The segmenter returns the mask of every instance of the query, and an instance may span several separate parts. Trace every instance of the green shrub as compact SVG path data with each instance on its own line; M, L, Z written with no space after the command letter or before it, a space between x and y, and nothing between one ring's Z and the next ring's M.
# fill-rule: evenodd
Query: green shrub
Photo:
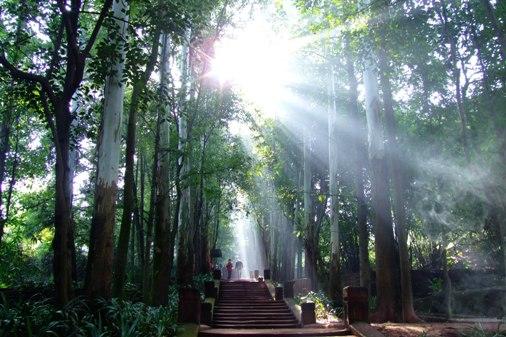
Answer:
M295 297L295 303L300 304L306 302L315 302L315 312L317 319L328 319L328 314L332 314L338 316L342 316L342 307L335 306L332 302L321 290L317 292L310 292L304 296L299 296Z
M506 331L499 331L499 325L497 330L495 331L486 330L480 325L476 325L478 326L475 326L471 329L465 332L460 336L465 337L506 337Z
M169 305L164 307L151 307L141 303L135 303L114 299L110 301L99 301L91 307L88 301L81 298L77 298L70 302L62 309L57 309L47 300L29 301L17 304L11 307L5 302L0 307L0 337L9 336L29 337L34 336L66 336L119 337L142 336L157 337L174 335L176 330L177 314L177 291L171 291Z

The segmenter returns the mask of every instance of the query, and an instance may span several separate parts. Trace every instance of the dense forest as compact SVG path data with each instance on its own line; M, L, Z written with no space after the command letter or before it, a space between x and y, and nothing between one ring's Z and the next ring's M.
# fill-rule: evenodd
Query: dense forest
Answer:
M269 269L275 283L308 278L311 298L333 312L342 312L342 287L352 285L368 288L372 322L419 322L433 316L448 320L463 316L503 318L506 311L506 2L487 0L0 0L0 295L0 336L84 336L171 335L175 333L179 290L189 287L201 289L215 268L222 268L229 258L244 260L246 279L257 269Z

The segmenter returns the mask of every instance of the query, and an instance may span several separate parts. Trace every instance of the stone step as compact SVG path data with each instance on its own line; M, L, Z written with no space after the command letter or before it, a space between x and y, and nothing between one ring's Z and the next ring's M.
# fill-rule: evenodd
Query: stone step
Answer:
M271 313L282 312L290 312L290 309L287 307L264 308L248 308L226 307L216 307L216 308L215 312L233 312L237 313L242 312L248 313L247 312Z
M240 304L245 306L248 305L253 305L257 306L266 305L272 306L277 305L287 305L283 302L275 301L257 300L249 302L242 300L233 300L225 299L227 300L218 299L218 301L217 305L224 304Z
M265 316L271 316L271 317L279 315L291 315L292 313L288 310L286 311L281 311L283 312L278 311L274 312L258 312L254 311L248 312L243 312L244 316L247 316L248 314L252 315ZM233 312L231 311L218 311L214 313L216 316L217 317L227 317L225 316L219 316L219 314L233 314Z
M213 324L213 327L218 328L223 328L232 329L236 328L249 329L247 328L256 329L269 329L290 328L294 328L299 327L297 323L290 324L270 323L272 324L260 323L236 324L230 323L228 324Z
M228 316L235 317L251 316L268 317L281 317L288 316L293 317L290 311L275 312L269 313L262 313L254 311L250 312L218 312L213 316L216 317L218 316L223 317L230 317Z
M214 337L239 336L256 337L294 337L298 336L302 337L317 336L341 336L354 337L347 329L332 329L310 328L293 328L291 329L281 328L273 330L249 329L233 329L211 328L209 329L202 330L198 333L200 337Z
M274 319L270 318L264 319L263 318L253 319L238 318L236 319L217 319L212 322L215 324L295 324L298 322L294 319L296 318L284 319Z
M216 309L226 309L239 311L246 310L261 310L265 309L276 310L284 310L289 308L286 306L277 305L271 306L249 306L229 305L218 305L217 304Z
M251 315L233 316L214 315L212 319L216 322L225 320L226 321L230 321L253 320L257 320L264 321L271 320L269 321L276 320L291 320L296 319L291 315L287 313L286 314L276 315L259 315L253 314Z

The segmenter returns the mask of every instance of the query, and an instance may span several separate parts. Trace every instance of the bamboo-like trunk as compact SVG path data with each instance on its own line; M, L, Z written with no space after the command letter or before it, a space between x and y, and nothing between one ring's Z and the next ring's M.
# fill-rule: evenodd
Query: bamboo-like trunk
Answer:
M169 159L170 151L170 110L163 104L159 109L158 121L159 135L159 150L156 177L157 192L156 195L156 210L155 233L153 260L153 294L152 303L155 305L163 305L167 304L168 298L168 289L170 277L169 255L170 253L169 243L170 225L170 163ZM169 57L170 51L168 34L164 33L162 36L162 45L160 67L160 96L163 102L168 92L169 71Z

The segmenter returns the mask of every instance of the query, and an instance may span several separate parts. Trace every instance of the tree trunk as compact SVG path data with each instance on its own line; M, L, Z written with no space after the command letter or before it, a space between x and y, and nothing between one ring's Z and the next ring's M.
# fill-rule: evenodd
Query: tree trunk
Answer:
M147 304L152 302L152 278L153 274L152 261L152 253L153 231L156 207L155 208L157 191L157 169L159 154L159 124L157 123L155 139L153 159L151 167L151 175L150 198L148 216L146 227L145 259L145 265L146 269L144 270L143 281L144 286L143 291L144 300Z
M445 41L450 45L449 56L450 64L449 69L452 75L452 79L455 86L455 95L459 117L460 118L461 128L462 146L467 160L470 160L470 143L468 131L468 123L467 112L464 105L462 91L460 70L458 66L458 58L457 53L459 53L456 39L450 30L449 23L445 1L441 1L441 11L438 13L443 24L443 33Z
M385 49L380 49L379 54L380 80L382 88L385 116L386 136L388 149L387 150L390 165L391 179L393 186L393 205L395 221L395 227L397 236L399 251L401 293L402 315L404 322L419 322L420 320L415 313L413 305L413 297L411 279L411 267L407 242L407 225L405 205L405 173L400 159L398 156L401 150L398 143L397 136L397 128L394 114L392 92L390 82L390 71Z
M115 297L122 297L124 287L126 260L128 252L128 239L132 222L132 218L136 202L136 194L134 188L134 175L136 136L136 132L137 114L141 96L154 69L158 54L159 37L160 33L158 31L154 33L154 38L150 56L145 72L134 82L131 98L127 129L125 166L124 189L123 210L120 230L116 255L114 277L114 286L113 293Z
M356 156L354 161L355 181L355 196L357 204L357 224L359 244L359 255L360 285L367 288L370 295L371 293L369 251L368 247L369 243L369 233L367 225L367 214L368 210L364 190L364 169L366 165L366 156L364 144L365 140L364 136L363 121L360 116L358 102L357 81L355 75L355 71L352 57L349 51L350 48L348 40L346 38L346 69L350 88L349 93L349 109L352 120L356 123L356 129L358 133L357 139L354 142L354 152Z
M118 31L118 38L119 58L112 67L112 74L107 77L104 92L104 103L98 147L98 162L94 209L91 226L90 241L85 287L87 295L92 298L111 298L113 246L113 233L115 221L117 183L121 140L121 122L123 111L124 89L123 79L125 52L124 42L127 34L127 18L128 5L125 0L114 1L113 11Z
M179 142L178 147L182 154L179 159L179 163L181 166L181 178L185 183L182 189L179 217L179 233L177 271L177 279L180 284L190 284L193 278L195 269L195 245L194 238L196 234L196 225L194 222L196 212L194 200L196 200L196 191L194 187L190 182L189 174L191 170L191 163L190 161L191 149L189 145L190 137L189 138L191 125L188 113L180 116L179 129ZM188 57L188 49L183 49L183 60ZM183 73L187 72L185 66L186 62L183 62ZM182 83L186 84L186 80Z
M61 305L66 304L69 300L73 298L72 277L72 259L70 245L72 232L71 228L72 224L71 205L72 184L69 161L70 147L70 134L71 118L69 108L69 102L59 101L55 108L57 138L55 142L57 145L57 150L55 174L56 187L55 196L55 232L53 240L53 271L57 301Z
M443 274L444 286L444 308L446 317L449 321L453 316L452 309L452 298L453 294L452 287L452 282L449 274L449 270L447 252L447 241L446 236L445 229L443 229L443 235L442 233L443 242L443 246L441 254Z
M156 212L155 233L153 263L153 294L152 303L155 305L166 305L168 300L168 289L170 277L169 260L170 209L170 162L169 158L170 150L170 112L164 103L159 109L158 125L159 133L159 150L156 180L157 189L156 198ZM165 32L162 36L162 42L160 76L160 96L163 103L165 98L168 92L169 70L169 56L170 52L169 37Z
M4 233L4 226L7 220L7 216L3 213L4 208L3 201L4 197L2 188L6 174L6 160L10 147L11 120L11 109L9 105L6 110L7 110L2 119L2 123L0 126L0 245L2 244L2 240Z
M297 258L296 273L296 277L300 279L300 278L304 277L304 273L302 261L303 251L303 243L300 241L303 241L299 238L298 240L297 238L297 255L296 260Z
M4 222L9 219L11 204L12 206L12 197L17 179L17 171L20 159L19 158L19 145L20 137L19 132L16 132L14 150L13 157L11 165L10 176L5 204L5 211Z
M330 298L335 302L341 302L341 273L340 250L339 219L339 208L338 195L339 191L338 184L338 148L337 139L338 135L337 130L337 109L335 97L335 87L334 70L332 65L330 72L330 80L328 94L328 115L329 153L328 158L329 164L329 181L330 203L329 211L330 215L330 232L331 256L329 278L329 290Z
M395 300L396 296L395 286L394 243L389 194L387 169L383 144L383 135L380 114L380 106L376 68L372 60L367 59L364 72L365 96L369 149L369 155L371 174L371 194L374 217L375 250L376 256L376 278L377 300L378 304L377 311L373 317L374 321L393 321L397 320Z
M317 288L317 278L316 253L315 226L314 221L311 217L313 205L312 198L312 170L311 163L312 159L310 142L311 142L310 134L308 128L305 128L303 138L304 138L303 149L303 158L304 162L303 167L304 172L303 175L304 210L304 227L306 230L306 236L304 241L305 253L305 269L307 276L311 281L311 286L313 290Z

